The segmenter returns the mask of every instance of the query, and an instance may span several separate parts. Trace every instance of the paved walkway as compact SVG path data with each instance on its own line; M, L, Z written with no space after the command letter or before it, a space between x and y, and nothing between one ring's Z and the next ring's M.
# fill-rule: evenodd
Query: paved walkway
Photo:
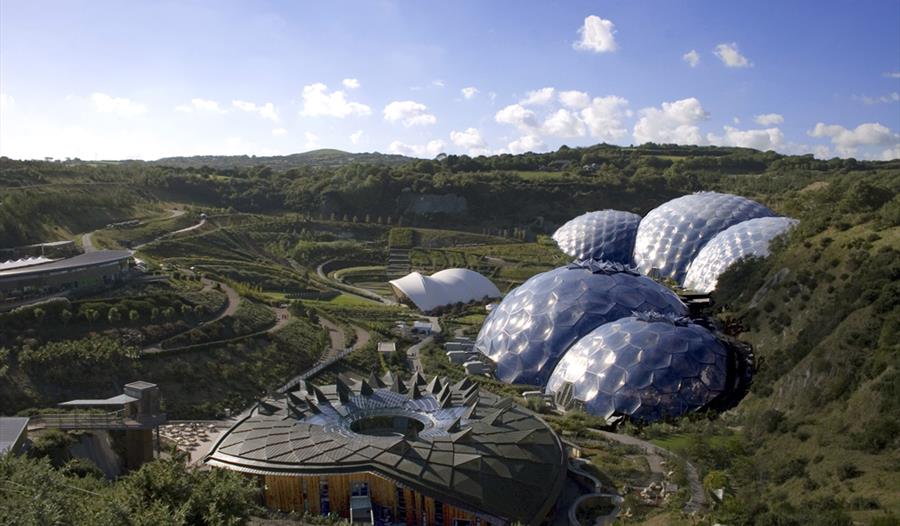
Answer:
M83 234L81 238L83 251L86 253L97 251L93 244L92 239L94 233L93 231L88 233Z

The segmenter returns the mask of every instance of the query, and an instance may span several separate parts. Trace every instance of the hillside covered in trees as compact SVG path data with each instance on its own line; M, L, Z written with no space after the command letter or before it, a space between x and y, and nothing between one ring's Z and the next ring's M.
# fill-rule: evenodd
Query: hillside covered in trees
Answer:
M799 226L775 246L768 260L749 260L724 275L714 296L719 317L739 338L753 344L758 366L749 395L734 409L708 419L692 417L641 431L664 441L678 437L681 453L699 464L711 488L725 488L725 499L712 513L717 521L731 525L801 525L813 514L824 524L895 524L900 512L900 351L900 162L862 162L851 159L826 160L733 148L648 145L632 148L601 145L585 148L564 148L552 153L484 157L448 156L433 160L352 158L348 163L316 162L292 163L283 158L199 158L106 164L0 161L0 247L71 237L172 201L205 208L276 216L287 213L359 223L447 228L535 240L550 233L563 222L586 211L613 208L643 213L668 200L693 191L712 190L744 195L800 222ZM310 238L301 248L307 250L317 241Z

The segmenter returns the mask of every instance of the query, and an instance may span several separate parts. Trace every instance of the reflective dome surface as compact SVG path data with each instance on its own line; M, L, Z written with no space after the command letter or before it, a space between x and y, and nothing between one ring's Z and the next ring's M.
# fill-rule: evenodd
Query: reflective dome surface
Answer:
M605 418L618 414L649 422L680 415L703 407L727 388L728 351L707 329L675 317L641 315L621 319L601 326L575 343L558 363L546 386L546 393L555 394L568 383L572 384L573 398L583 403L586 413Z
M642 273L649 274L652 268L658 269L662 277L671 278L679 284L683 282L688 266L704 245L720 232L733 225L754 218L776 216L771 210L756 202L739 196L710 192L700 192L671 200L649 212L642 220L637 231L634 252L634 262Z
M583 214L569 221L556 230L552 237L563 252L577 259L590 258L617 262L631 265L635 238L641 218L639 215L628 212L612 210L603 210Z
M582 260L535 276L511 292L490 313L477 337L475 348L496 363L496 376L504 382L544 385L557 361L573 343L598 326L631 315L635 312L652 311L669 314L684 315L687 309L674 293L665 287L620 264L590 260Z
M719 276L740 259L750 256L765 257L769 255L769 244L771 240L788 230L799 222L794 219L783 217L764 217L741 222L719 233L702 248L689 266L684 282L684 287L702 292L709 292L715 289Z

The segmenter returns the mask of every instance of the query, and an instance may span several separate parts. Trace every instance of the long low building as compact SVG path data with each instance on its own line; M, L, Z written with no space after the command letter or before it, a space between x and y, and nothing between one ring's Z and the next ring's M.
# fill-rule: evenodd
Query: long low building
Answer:
M0 303L8 303L56 293L78 290L92 290L116 284L125 277L129 269L128 261L132 252L125 250L102 250L82 254L69 258L54 260L38 259L8 265L0 271Z
M453 268L440 271L430 276L425 276L417 272L413 272L400 279L389 281L395 294L401 302L410 303L423 312L431 312L439 308L460 303L464 304L498 298L502 295L499 290L488 278L479 273L468 269Z
M208 465L242 472L256 479L266 506L277 510L321 514L334 513L348 520L364 520L368 523L449 526L499 525L516 522L531 525L541 524L555 506L566 476L566 452L559 438L540 418L505 399L480 391L477 384L468 379L452 384L436 377L429 382L419 374L404 382L390 372L383 377L357 381L339 378L335 385L318 387L311 384L280 399L266 399L219 439L206 459Z

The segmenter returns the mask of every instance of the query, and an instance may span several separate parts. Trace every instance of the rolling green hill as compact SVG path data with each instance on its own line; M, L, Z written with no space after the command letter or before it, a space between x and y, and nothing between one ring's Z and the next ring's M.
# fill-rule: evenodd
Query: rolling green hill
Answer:
M161 158L148 164L185 168L200 168L205 166L216 169L241 168L247 168L260 165L265 165L277 170L284 170L303 167L337 167L355 163L397 165L411 162L415 160L401 155L383 154L377 152L367 153L352 153L334 149L320 149L302 153L280 156L198 156Z
M686 418L642 431L692 459L713 489L724 487L726 496L702 521L732 525L895 524L900 509L900 290L900 161L823 160L742 149L656 145L629 148L600 145L548 153L483 157L450 156L441 160L420 160L326 150L278 158L195 158L109 165L0 161L0 246L80 232L172 202L223 210L218 229L151 248L149 254L210 264L209 271L241 281L265 280L266 289L282 287L272 261L291 257L308 269L326 259L362 252L374 257L385 252L391 227L415 227L418 238L436 240L432 248L417 247L412 256L423 261L464 261L482 254L530 265L553 263L542 240L564 221L591 209L614 208L644 213L668 199L701 189L729 192L755 199L781 214L800 219L799 227L775 246L769 259L746 261L723 276L715 296L717 315L743 340L753 345L758 364L749 395L725 414ZM410 202L449 195L466 200L464 213L423 213L406 205ZM444 247L440 239L469 242L448 230L503 237L510 243L470 247ZM548 172L549 162L572 161L562 171ZM667 524L691 523L672 515Z

